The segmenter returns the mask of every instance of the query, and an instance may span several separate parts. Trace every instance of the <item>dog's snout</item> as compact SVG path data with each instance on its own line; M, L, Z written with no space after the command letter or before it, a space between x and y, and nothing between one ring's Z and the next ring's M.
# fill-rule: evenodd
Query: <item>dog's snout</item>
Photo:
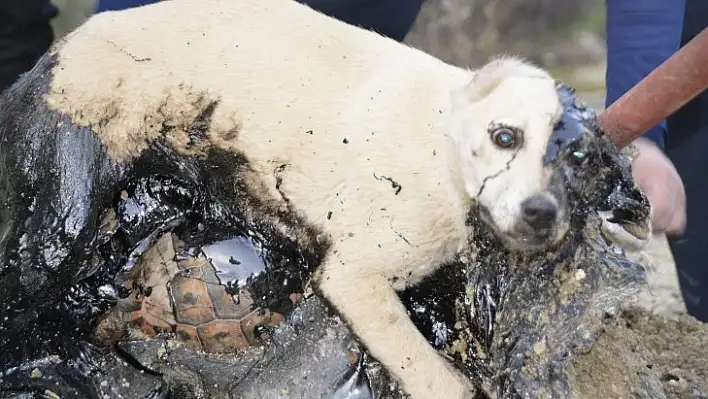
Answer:
M557 215L557 207L555 203L544 196L537 195L526 199L522 202L521 207L524 221L531 227L536 230L550 229L552 227Z

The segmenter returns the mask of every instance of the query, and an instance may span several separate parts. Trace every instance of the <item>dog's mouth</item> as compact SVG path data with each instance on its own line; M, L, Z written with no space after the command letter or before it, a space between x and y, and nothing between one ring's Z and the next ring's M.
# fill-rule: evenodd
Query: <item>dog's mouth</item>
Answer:
M495 235L501 240L507 248L513 251L532 252L544 250L549 248L559 242L563 235L562 232L567 229L562 228L562 223L556 222L550 226L538 229L533 228L527 224L522 222L516 223L512 231L502 231L495 223L492 216L487 207L478 204L478 213L481 221L491 228Z
M507 242L507 245L512 249L524 251L535 251L547 249L557 242L558 230L555 226L538 230L533 230L523 225L508 233L504 234L504 238Z

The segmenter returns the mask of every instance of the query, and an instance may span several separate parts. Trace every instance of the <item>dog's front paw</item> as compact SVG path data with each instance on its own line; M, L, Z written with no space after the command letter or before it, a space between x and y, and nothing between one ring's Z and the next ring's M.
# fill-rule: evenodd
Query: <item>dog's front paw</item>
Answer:
M454 399L472 399L476 397L477 391L472 382L459 371L442 359L439 359L443 362L434 362L438 364L426 374L422 374L414 378L406 378L402 386L411 399L425 399L429 398Z
M453 392L449 392L451 398L468 399L472 399L476 397L477 391L476 387L472 383L470 379L459 371L452 363L446 362L446 365L449 371L449 375L456 381L450 385L458 388Z
M461 385L462 383L463 390L460 396L457 396L461 399L474 399L477 395L477 389L472 383L469 378L458 373L460 380Z

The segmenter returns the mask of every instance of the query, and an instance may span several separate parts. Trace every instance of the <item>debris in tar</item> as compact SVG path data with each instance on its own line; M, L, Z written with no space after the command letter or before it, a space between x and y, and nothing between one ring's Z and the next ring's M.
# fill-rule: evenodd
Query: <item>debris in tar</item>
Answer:
M378 181L386 180L390 182L392 186L392 187L395 191L395 195L399 194L402 188L402 186L391 178L386 176L377 177L375 173L373 175L375 179L380 180Z

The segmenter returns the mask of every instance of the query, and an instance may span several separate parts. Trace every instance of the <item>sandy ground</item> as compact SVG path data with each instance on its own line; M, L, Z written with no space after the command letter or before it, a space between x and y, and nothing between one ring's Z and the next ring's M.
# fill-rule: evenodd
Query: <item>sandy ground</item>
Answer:
M646 267L649 289L640 297L640 305L654 313L672 318L676 318L680 315L686 313L686 307L681 294L674 260L670 250L665 236L657 235L643 253L633 254L641 259L640 262Z

